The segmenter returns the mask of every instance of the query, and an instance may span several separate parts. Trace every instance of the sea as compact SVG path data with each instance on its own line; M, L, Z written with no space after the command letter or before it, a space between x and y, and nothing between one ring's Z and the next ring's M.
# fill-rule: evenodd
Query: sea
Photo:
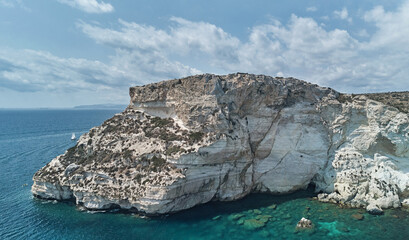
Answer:
M79 136L111 117L122 109L100 110L0 110L0 239L95 239L99 240L108 239L237 239L249 240L254 239L409 239L409 213L402 210L386 210L383 216L368 215L363 209L351 209L328 203L321 203L314 199L315 194L312 188L286 195L253 194L235 202L212 202L170 215L148 218L132 213L122 212L117 210L92 212L79 208L70 202L61 202L35 199L30 192L33 174L51 160L76 143L70 139L72 132ZM314 228L307 230L296 229L297 222L303 217L310 219Z

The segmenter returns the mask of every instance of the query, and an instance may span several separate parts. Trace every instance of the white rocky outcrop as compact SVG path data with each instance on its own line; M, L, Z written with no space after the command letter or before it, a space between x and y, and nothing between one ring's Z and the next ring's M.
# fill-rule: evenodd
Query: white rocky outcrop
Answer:
M400 112L396 109L363 97L357 97L351 102L347 102L336 108L331 104L326 106L323 116L329 122L332 138L332 148L329 152L329 161L323 172L316 177L315 181L319 189L327 192L318 196L321 201L344 203L356 207L381 208L399 207L409 192L409 167L409 122L408 115Z
M312 221L303 217L297 224L296 227L296 229L312 229L313 227Z
M306 188L311 182L324 194L319 195L319 200L346 204L356 207L374 206L378 208L397 207L408 197L409 176L409 116L394 108L361 96L351 97L346 101L336 91L292 78L276 78L265 76L239 73L221 76L207 74L130 88L131 103L127 109L81 136L76 146L56 158L35 174L32 191L35 196L60 200L72 199L90 209L102 209L114 207L133 209L150 214L160 214L177 211L213 200L228 201L238 199L252 192L286 193Z

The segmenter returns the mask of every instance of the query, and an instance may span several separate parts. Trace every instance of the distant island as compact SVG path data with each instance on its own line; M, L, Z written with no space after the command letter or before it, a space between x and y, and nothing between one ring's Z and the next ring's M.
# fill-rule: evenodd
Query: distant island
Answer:
M72 107L75 109L122 109L122 110L126 108L128 106L125 104L96 104L92 105L82 105Z
M95 104L91 105L80 105L72 107L44 107L24 108L15 107L7 108L0 108L0 110L50 110L68 110L72 109L77 110L123 110L129 105L123 104Z

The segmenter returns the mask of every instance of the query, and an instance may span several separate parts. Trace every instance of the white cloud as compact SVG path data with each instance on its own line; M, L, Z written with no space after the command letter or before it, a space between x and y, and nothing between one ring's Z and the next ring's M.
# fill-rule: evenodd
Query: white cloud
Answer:
M348 17L348 12L346 8L345 7L340 11L334 11L334 15L340 18L341 19L347 19Z
M342 10L338 11L334 11L335 18L336 17L340 19L345 20L346 20L350 23L352 23L352 19L353 18L349 17L348 10L344 7Z
M56 91L65 92L92 89L103 89L126 88L133 85L140 84L144 84L166 78L183 76L195 74L200 72L176 62L171 62L160 56L153 54L145 55L141 56L134 52L129 52L125 50L118 50L118 55L112 57L112 61L108 64L96 61L74 58L59 58L47 52L28 50L13 51L9 50L2 50L0 53L0 87L12 89L19 91Z
M358 36L363 37L365 38L370 36L366 29L361 29L357 34Z
M288 76L293 76L336 88L342 91L378 91L387 90L385 86L392 89L398 89L403 80L396 80L397 68L407 69L397 60L387 63L374 57L377 53L376 49L368 49L374 42L361 42L353 38L346 30L335 29L328 31L324 29L314 20L310 18L304 18L293 15L288 23L284 25L277 21L271 24L259 25L250 29L248 40L244 42L212 24L201 22L192 22L184 19L172 17L169 29L157 29L153 27L120 20L121 28L116 30L79 22L79 27L89 36L98 42L117 49L116 61L128 61L141 58L156 59L159 63L166 62L165 66L171 63L187 64L175 69L186 69L181 72L195 72L195 62L190 59L205 59L206 64L199 67L204 72L212 66L216 66L220 73L237 72L249 72L275 75L279 73ZM387 58L396 59L396 56L384 50ZM184 58L189 60L179 62L174 60ZM343 12L342 17L348 18L348 14ZM408 39L409 32L406 37L400 36L404 39ZM368 22L371 19L368 14Z
M278 22L273 24L257 26L250 31L249 41L243 42L211 24L199 22L193 22L178 18L172 18L171 22L176 23L168 31L156 29L152 27L121 21L122 27L120 31L98 27L83 23L79 25L85 33L100 43L109 45L119 49L125 49L141 57L145 55L151 57L153 52L163 58L171 62L172 56L199 55L207 60L208 65L216 66L226 72L237 71L242 71L271 74L275 74L280 71L289 74L302 76L301 72L307 73L330 63L338 64L338 57L353 55L357 42L349 36L348 32L336 29L326 33L314 20L307 18L300 18L293 15L287 27ZM119 58L125 54L118 54Z
M78 26L82 29L85 34L94 39L99 43L108 45L118 49L129 49L140 52L145 51L152 51L158 53L183 55L196 54L196 52L206 53L215 59L222 60L231 60L232 57L230 53L239 46L240 40L225 32L220 28L208 23L200 22L193 22L180 18L173 17L169 20L173 23L169 31L162 30L149 26L119 20L122 27L118 30L108 29L80 22Z
M124 91L128 86L196 74L202 72L214 72L223 74L231 72L246 72L271 75L292 76L347 92L363 92L408 90L409 60L409 4L404 4L397 11L388 12L379 6L364 14L364 20L376 27L375 32L370 34L362 29L367 36L364 42L354 38L345 30L324 28L313 19L292 15L289 21L284 24L278 21L269 24L259 25L250 29L248 38L244 41L230 34L221 28L207 22L194 22L180 18L172 17L167 28L159 29L152 26L119 20L120 28L107 28L99 25L82 22L76 24L85 34L99 43L114 49L115 53L107 63L82 59L56 57L49 53L29 50L15 51L0 51L0 87L24 91L69 91L95 89L106 94Z
M5 87L19 91L38 91L42 90L55 91L70 91L82 89L103 88L125 85L127 84L121 80L132 77L113 66L110 66L98 61L92 61L84 59L66 58L59 58L47 52L28 50L0 50L0 87Z
M115 9L114 8L111 4L103 2L104 1L90 0L56 0L59 2L70 6L81 10L90 13L106 13L111 12Z
M232 66L230 71L244 71L260 73L273 74L280 71L286 76L293 76L305 79L319 83L323 85L333 85L336 81L344 76L344 72L340 72L338 66L342 66L345 59L353 58L356 54L355 52L359 42L355 40L345 31L337 29L330 31L326 31L317 24L313 19L307 18L301 18L293 15L287 26L278 23L271 25L266 25L254 27L250 35L250 40L241 47L238 51L240 65Z
M127 94L128 87L139 82L130 74L123 72L115 66L108 65L101 62L74 58L61 58L53 55L47 52L28 50L6 50L2 49L0 52L0 93L0 98L3 102L3 107L68 107L75 105L101 103L121 103L125 104L129 98ZM129 82L134 80L133 84Z
M317 7L313 6L309 7L307 7L306 10L308 12L315 12L319 9Z
M15 7L15 1L9 0L0 0L0 5L1 5L5 7Z
M117 55L111 57L111 61L107 64L102 62L76 58L60 58L47 52L28 50L4 50L0 51L0 92L9 89L0 95L0 98L6 101L5 107L15 106L19 107L26 106L23 99L33 98L32 102L28 103L28 106L45 107L56 107L100 103L120 103L124 104L129 101L128 90L130 86L140 85L166 79L196 74L200 72L175 61L169 60L157 54L143 54L136 52L130 52L126 50L117 50ZM14 97L19 96L25 97L7 103L6 93Z
M321 19L326 21L330 20L329 16L322 16Z
M24 10L29 12L32 10L26 6L23 2L22 0L0 0L0 8L1 6L9 8L19 7Z
M400 53L404 52L408 54L409 50L407 47L409 44L409 1L406 1L402 6L398 8L396 12L387 12L380 6L376 7L364 14L364 20L375 25L378 29L371 39L371 44L368 46L372 49L384 49L393 50L400 54Z

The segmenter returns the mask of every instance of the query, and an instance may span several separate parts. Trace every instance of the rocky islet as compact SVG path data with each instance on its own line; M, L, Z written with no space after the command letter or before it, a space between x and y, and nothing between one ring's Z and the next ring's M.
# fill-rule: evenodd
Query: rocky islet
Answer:
M275 78L267 76L238 73L222 76L206 74L130 88L131 102L127 109L81 136L76 146L54 159L33 176L32 194L42 198L62 200L72 199L89 209L104 209L116 207L133 210L153 215L178 211L213 200L229 201L241 198L252 192L287 193L306 188L312 182L321 193L318 197L320 201L339 203L354 207L365 207L369 212L384 208L399 207L408 201L409 116L395 108L359 95L346 97L334 90L292 78ZM245 225L257 228L269 218L254 218Z

